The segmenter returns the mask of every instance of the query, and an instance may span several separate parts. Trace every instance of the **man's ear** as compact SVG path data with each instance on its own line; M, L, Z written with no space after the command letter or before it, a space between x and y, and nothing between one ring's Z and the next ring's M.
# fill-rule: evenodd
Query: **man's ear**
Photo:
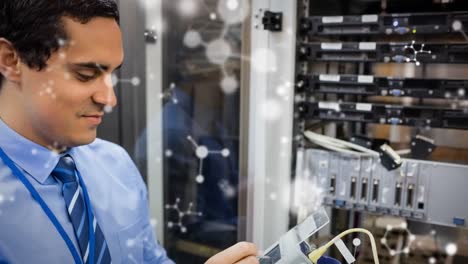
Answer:
M21 70L21 62L17 52L14 48L11 42L3 38L0 38L0 72L8 81L18 83L20 82Z

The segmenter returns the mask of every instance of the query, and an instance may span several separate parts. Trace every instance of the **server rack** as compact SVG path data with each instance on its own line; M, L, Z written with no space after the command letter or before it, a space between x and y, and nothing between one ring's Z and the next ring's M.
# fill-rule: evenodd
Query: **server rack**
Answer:
M293 149L295 170L292 177L298 182L313 182L314 189L324 193L322 204L335 208L332 215L347 218L347 226L360 225L360 219L385 216L395 216L408 221L416 230L421 226L448 226L460 231L466 229L467 214L462 201L468 199L461 187L468 179L466 172L468 160L464 157L466 150L462 137L468 135L466 92L468 73L453 74L448 70L444 76L434 69L465 69L467 63L466 50L468 42L466 36L468 7L456 1L441 3L426 1L428 6L419 10L411 2L395 1L352 1L347 4L342 1L334 1L343 9L327 7L317 1L299 1L296 65L294 135L299 135ZM362 146L374 151L380 151L380 155L353 154L336 152L336 145L327 146L327 142L309 140L303 133L308 130ZM434 134L455 131L460 136L460 146L445 147L443 142L436 140ZM430 258L422 256L415 250L411 257L401 257L401 263L423 263ZM462 158L441 162L437 159L453 150ZM395 250L389 254L382 253L383 259L397 263ZM390 146L395 156L383 156L380 146ZM384 159L398 157L398 166L386 166ZM429 261L441 261L444 257L434 257ZM300 214L294 214L293 222L301 218ZM296 185L296 191L303 191L303 187ZM332 230L340 227L337 223ZM355 5L355 9L347 13Z

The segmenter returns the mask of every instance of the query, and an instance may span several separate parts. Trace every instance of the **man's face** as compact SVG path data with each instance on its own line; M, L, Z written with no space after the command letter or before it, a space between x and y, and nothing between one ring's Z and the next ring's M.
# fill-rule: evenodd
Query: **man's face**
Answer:
M31 139L41 144L53 147L70 147L92 143L96 137L97 128L106 109L112 109L117 102L112 83L111 74L123 62L123 52L121 32L118 25L114 19L106 18L94 18L84 25L69 18L63 18L65 29L69 38L63 47L53 54L47 62L47 67L41 71L34 70L22 65L21 83L22 103L24 110L23 122L31 122L27 127L33 131L29 131Z

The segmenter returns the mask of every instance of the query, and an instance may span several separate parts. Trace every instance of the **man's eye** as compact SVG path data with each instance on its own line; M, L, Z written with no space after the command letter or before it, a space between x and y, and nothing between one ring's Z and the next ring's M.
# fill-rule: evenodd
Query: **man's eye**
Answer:
M98 76L95 74L91 74L93 75L78 73L77 71L76 76L76 77L79 81L86 82L90 81L96 78Z

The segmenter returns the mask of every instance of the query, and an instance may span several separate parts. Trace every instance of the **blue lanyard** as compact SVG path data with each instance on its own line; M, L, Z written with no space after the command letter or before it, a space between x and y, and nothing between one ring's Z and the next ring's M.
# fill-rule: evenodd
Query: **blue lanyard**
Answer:
M83 264L82 259L70 238L51 210L36 190L14 163L6 154L0 147L0 157L11 170L13 174L19 179L28 190L33 198L38 202L42 209L48 217L55 227L65 242L71 253L76 264ZM87 207L89 228L90 244L90 253L88 258L89 260L88 264L94 264L94 248L95 240L93 224L93 215L91 210L91 206L87 190L85 185L78 170L78 176L80 184L84 194Z

